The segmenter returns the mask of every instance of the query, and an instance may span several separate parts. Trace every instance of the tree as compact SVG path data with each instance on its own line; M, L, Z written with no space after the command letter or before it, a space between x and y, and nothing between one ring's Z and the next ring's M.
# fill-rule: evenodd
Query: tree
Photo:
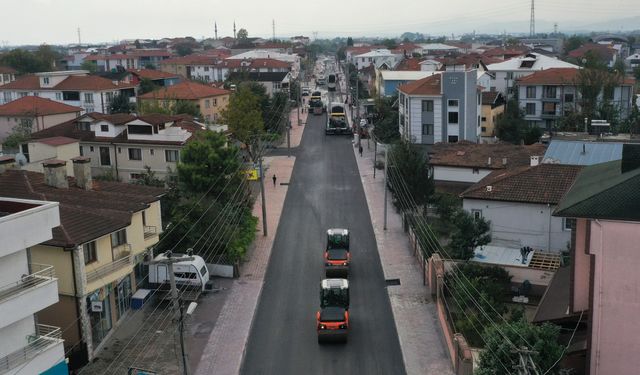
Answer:
M83 61L83 62L81 65L81 69L89 71L91 73L95 73L97 70L97 63L94 61Z
M264 133L264 124L260 108L259 99L247 86L241 85L238 89L231 97L227 108L222 112L222 116L225 122L236 139L247 146L247 151L252 160L256 160L256 156L255 152L260 138Z
M586 37L582 36L574 35L565 40L564 43L564 49L565 53L567 53L578 48L584 44L588 41Z
M400 137L398 121L399 117L398 111L393 109L392 105L395 100L395 97L383 97L375 99L375 109L373 134L380 142L389 144L398 141Z
M388 49L393 49L397 48L397 44L396 40L387 38L382 41L382 44Z
M349 46L349 47L354 45L354 41L352 37L348 37L347 40L346 45Z
M137 38L134 42L134 45L136 49L141 49L142 47L141 43Z
M49 46L45 44L41 44L38 48L34 53L34 56L40 61L42 65L45 69L44 70L48 71L54 68L56 62L62 55L58 52L54 50Z
M12 128L12 132L7 136L2 144L5 151L10 150L14 150L19 151L20 145L26 142L30 137L32 130L33 125L32 120L22 119L20 123Z
M610 73L606 70L595 68L580 69L577 75L575 83L580 94L580 105L582 117L590 119L599 118L604 115L604 119L613 119L611 116L614 110L610 105L613 98L613 91L616 86L620 84L622 76Z
M193 53L193 49L191 43L179 43L175 45L175 49L179 56L184 56L189 55Z
M21 74L47 71L51 69L45 62L41 60L33 53L20 49L15 49L3 54L0 58L0 65L10 66Z
M517 144L523 142L526 144L532 144L537 142L542 134L542 130L535 126L530 127L524 119L524 115L518 104L517 100L511 98L506 106L505 112L498 119L496 123L496 136L502 141Z
M634 76L636 80L640 80L640 66L636 66L638 67L634 68L633 73Z
M200 110L198 106L194 101L184 100L176 100L175 104L172 109L172 113L177 115L180 114L186 114L194 117L201 118L202 116Z
M415 145L406 141L401 141L389 147L388 167L388 171L390 183L390 188L397 200L401 202L405 200L404 205L415 203L415 205L424 209L431 199L435 189L434 184L433 177L428 164L428 155ZM411 197L411 202L405 202Z
M563 354L563 347L558 342L561 327L548 323L540 325L533 325L522 319L515 322L504 322L488 326L483 335L483 339L486 343L485 350L481 352L479 368L474 374L481 375L511 375L519 362L517 348L526 347L533 351L531 358L541 374L550 369L549 374L558 374L559 367L552 367Z
M246 42L248 38L248 32L246 29L242 28L238 30L237 35L237 39L242 43Z
M454 229L451 234L451 240L447 246L452 259L456 259L467 260L473 257L475 249L479 246L488 244L491 240L490 227L490 222L481 217L475 217L470 213L464 210L458 210L453 219Z
M150 166L144 165L145 171L141 173L139 178L133 181L134 184L149 186L164 187L165 183L164 181L156 177L155 171L152 170Z
M122 94L115 95L109 105L109 113L132 113L135 109L135 105L130 102L129 96Z
M141 95L155 90L159 88L160 87L151 80L152 79L146 78L142 78L140 82L140 86L139 95Z
M612 72L616 74L623 75L624 75L626 71L626 67L623 59L621 58L616 59L616 60L612 69Z

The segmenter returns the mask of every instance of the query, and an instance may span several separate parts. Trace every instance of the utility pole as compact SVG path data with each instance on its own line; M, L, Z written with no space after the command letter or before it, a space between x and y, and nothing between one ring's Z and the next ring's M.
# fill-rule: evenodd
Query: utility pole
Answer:
M390 145L386 144L388 145L385 145L385 152L384 173L384 224L383 229L386 230L387 228L387 193L388 187L387 189L388 173L388 156Z
M537 368L532 358L531 359L531 354L535 354L536 352L528 349L528 348L523 346L519 349L513 351L517 352L519 356L519 364L515 365L518 375L541 375Z
M276 20L272 19L272 38L275 43L275 21Z
M183 310L180 303L173 268L174 263L186 261L192 261L196 259L193 257L187 257L173 258L171 250L165 253L166 259L155 261L152 263L161 263L167 265L171 290L172 303L174 312L174 318L178 323L178 328L179 332L183 367L183 375L189 375L188 359L185 340L184 339L184 317Z
M376 175L376 171L377 153L377 140L374 139L374 154L373 171L373 177L375 180Z
M264 182L265 177L264 175L263 164L263 160L262 155L259 155L259 162L260 184L261 192L262 210L263 232L263 236L267 236L267 226L266 205L265 191Z
M535 35L535 4L534 0L531 0L531 5L530 24L530 36L532 39Z

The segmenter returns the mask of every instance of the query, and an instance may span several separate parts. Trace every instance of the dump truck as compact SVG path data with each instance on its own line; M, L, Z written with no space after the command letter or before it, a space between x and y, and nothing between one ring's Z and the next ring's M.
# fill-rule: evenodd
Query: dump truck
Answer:
M327 86L327 90L330 92L335 92L336 90L336 75L334 74L329 74L328 77Z
M339 102L332 102L330 106L329 114L327 117L327 123L325 131L325 134L352 134L351 130L349 127L346 115L345 108L343 104Z
M349 285L348 280L344 279L335 278L333 279L325 279L321 281L320 294L320 309L316 314L316 324L318 343L333 341L346 342L349 329Z
M349 248L349 232L347 229L337 228L332 228L327 230L327 243L324 254L325 268L325 277L348 277L349 273L350 260L351 258Z
M314 91L311 96L310 95L309 102L310 112L314 115L321 115L325 111L324 104L322 101L322 95L320 91Z

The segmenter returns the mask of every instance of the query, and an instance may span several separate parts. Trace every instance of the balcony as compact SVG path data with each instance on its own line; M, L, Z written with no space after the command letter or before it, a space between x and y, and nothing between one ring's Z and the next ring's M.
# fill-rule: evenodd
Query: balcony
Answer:
M114 253L114 261L104 265L95 268L88 265L86 274L87 283L91 283L101 279L107 282L113 281L109 275L125 268L131 265L130 245L126 244L126 246L122 245L113 249ZM120 250L116 253L117 248ZM123 250L125 248L128 250Z
M146 240L157 235L157 227L155 226L144 226L144 239Z
M49 265L34 264L30 264L31 274L24 275L18 280L9 284L0 287L0 327L6 326L35 313L57 302L58 300L58 285L54 267Z
M23 373L27 374L42 373L55 365L64 359L64 355L63 341L61 337L61 329L57 327L39 324L37 324L35 334L27 338L29 344L1 358L0 359L0 373ZM18 369L14 372L10 370Z

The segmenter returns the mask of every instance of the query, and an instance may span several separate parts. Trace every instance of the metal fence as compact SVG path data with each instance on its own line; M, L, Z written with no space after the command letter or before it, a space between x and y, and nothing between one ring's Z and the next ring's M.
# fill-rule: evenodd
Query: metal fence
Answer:
M90 283L99 279L109 274L125 267L131 265L131 255L126 255L115 261L93 269L92 270L91 265L86 273L87 283Z
M3 373L20 366L33 359L40 353L49 348L62 342L61 333L61 328L42 324L37 324L35 334L29 337L27 345L11 353L4 357L0 358L0 373Z
M55 279L55 270L53 266L40 264L30 264L29 266L32 273L27 275L27 274L21 276L19 280L3 286L0 286L0 300L11 297L26 290Z

